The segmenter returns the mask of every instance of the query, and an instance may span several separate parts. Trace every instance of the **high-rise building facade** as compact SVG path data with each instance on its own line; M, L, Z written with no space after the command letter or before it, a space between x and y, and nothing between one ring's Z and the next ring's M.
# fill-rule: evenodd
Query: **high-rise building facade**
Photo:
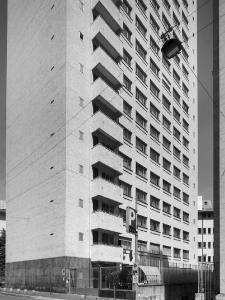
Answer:
M21 278L35 282L37 286L43 284L40 274L51 268L52 281L57 281L58 286L63 285L63 268L80 269L77 275L84 286L90 278L90 268L97 266L113 266L119 264L134 264L134 235L125 231L126 207L137 208L138 251L163 256L169 261L193 263L197 262L197 240L198 151L197 108L197 39L195 33L197 29L196 1L176 0L152 1L110 0L75 1L49 0L32 1L26 0L8 0L8 57L7 90L7 281L19 285ZM183 52L170 61L163 57L160 49L162 45L161 35L173 25L171 34L183 42Z
M199 196L198 199L198 253L198 262L204 262L213 263L214 257L214 217L212 201L210 200L206 200L201 196Z

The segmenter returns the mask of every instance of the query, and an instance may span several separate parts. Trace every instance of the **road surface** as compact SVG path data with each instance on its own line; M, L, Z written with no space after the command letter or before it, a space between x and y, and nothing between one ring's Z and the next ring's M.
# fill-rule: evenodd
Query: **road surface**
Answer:
M0 300L26 300L30 299L31 300L57 300L55 299L59 300L63 300L61 299L55 298L54 296L50 297L44 296L46 297L42 296L34 296L30 297L26 296L20 296L22 295L18 296L2 294L0 292Z

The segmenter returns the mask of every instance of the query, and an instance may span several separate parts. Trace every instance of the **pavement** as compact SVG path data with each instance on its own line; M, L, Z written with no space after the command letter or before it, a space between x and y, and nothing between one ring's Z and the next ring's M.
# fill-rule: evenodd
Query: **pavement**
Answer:
M94 300L99 299L104 300L104 298L102 298L95 296L90 296L71 294L60 294L54 293L50 294L49 292L43 292L33 291L21 290L5 289L1 288L0 291L0 300L26 300L24 299L29 300L27 299L34 300L79 300L83 299L88 300Z

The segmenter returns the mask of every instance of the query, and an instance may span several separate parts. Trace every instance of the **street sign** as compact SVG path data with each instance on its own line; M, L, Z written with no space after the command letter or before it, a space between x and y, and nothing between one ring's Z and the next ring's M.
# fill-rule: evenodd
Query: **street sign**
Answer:
M137 224L136 226L137 218L137 213L135 209L130 207L127 207L126 210L126 230L129 234L130 233L136 234L136 228Z
M133 284L138 284L138 274L133 274L132 280L133 278Z

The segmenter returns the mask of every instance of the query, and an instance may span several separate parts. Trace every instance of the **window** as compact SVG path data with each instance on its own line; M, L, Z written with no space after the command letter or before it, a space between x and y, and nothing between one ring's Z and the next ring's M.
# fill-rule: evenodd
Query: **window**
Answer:
M169 214L171 214L171 205L165 202L163 202L163 212Z
M123 26L123 34L126 39L130 42L131 42L131 39L132 33L129 29L124 23Z
M160 133L156 128L151 125L150 126L150 134L152 137L158 141L159 141Z
M147 30L138 17L136 15L136 26L137 28L144 37L146 37L146 34Z
M162 100L163 105L169 112L170 110L170 108L171 104L169 100L163 95Z
M79 199L79 207L83 208L83 201L84 203L83 199Z
M170 90L171 84L169 83L170 84L166 83L169 81L166 82L163 78L162 80L162 84L165 89L170 93Z
M169 11L170 11L171 6L170 5L168 1L169 0L163 0L163 4L168 12Z
M211 228L208 228L208 234L211 234Z
M137 244L138 248L137 246L138 250L139 251L146 252L147 250L147 242L138 240L138 246ZM147 226L146 227L147 229Z
M173 110L173 116L175 120L179 123L180 123L180 114L174 107Z
M187 156L183 155L183 164L188 167L189 167L189 158Z
M79 64L79 69L81 73L84 73L84 65L80 63Z
M150 15L150 23L153 29L158 36L159 34L160 26L158 24L151 14Z
M188 11L188 2L185 0L183 0L183 4L186 10L187 9Z
M166 59L164 55L162 57L162 61L163 65L169 72L170 74L170 66L171 66L170 62Z
M83 140L84 138L84 132L80 131L79 132L79 140Z
M146 11L147 8L144 2L142 1L144 0L136 0L136 2L138 6L145 15Z
M132 107L125 101L123 101L123 112L130 117L131 117L132 109Z
M125 88L130 92L131 92L131 88L132 84L131 80L129 80L124 74L123 79L123 83Z
M163 13L162 17L162 21L164 25L165 29L165 31L169 30L171 27L170 23L169 22Z
M160 254L160 245L158 244L150 243L150 253L156 254Z
M159 9L160 7L157 1L158 0L151 0L151 5L152 3L153 8L157 15L159 15Z
M131 167L132 159L127 156L126 157L123 153L121 156L123 157L123 167L129 170L131 170Z
M174 198L175 197L179 199L181 198L181 190L174 186L173 191Z
M160 69L159 68L156 64L151 58L150 60L150 68L153 73L158 77L159 77L159 73Z
M147 169L141 165L137 163L136 164L136 173L137 175L142 177L146 179L147 177L146 178L147 174Z
M84 2L81 0L79 0L79 7L81 11L84 11Z
M80 106L83 107L84 107L84 99L81 97L79 97L80 101Z
M140 103L146 107L146 104L147 98L137 87L136 90L136 98Z
M174 208L173 214L175 218L181 219L180 213L181 213L180 209L179 209L175 207Z
M189 94L189 90L185 84L183 82L182 87L183 93L184 93L187 98Z
M188 20L185 14L184 13L183 11L182 13L182 20L184 24L188 27Z
M179 104L180 104L180 96L176 90L174 88L173 90L173 97L175 101Z
M127 15L131 17L131 14L132 8L126 0L123 0L122 7L126 13Z
M146 130L147 124L147 120L140 115L140 114L136 112L136 123L144 129Z
M183 138L183 144L188 150L189 146L189 142L184 136Z
M163 181L163 190L167 192L167 193L171 193L171 184L168 182L164 180Z
M174 13L173 14L173 21L174 25L178 28L179 31L180 23L178 19Z
M183 201L187 204L189 204L189 195L185 193L183 193Z
M174 5L178 11L179 13L180 5L178 1L179 0L173 0L174 4Z
M198 242L198 248L201 248L201 242Z
M171 145L171 143L168 139L163 136L163 145L166 149L170 151Z
M156 98L159 98L159 93L160 91L152 81L150 79L150 90Z
M198 228L198 234L201 234L201 228Z
M206 228L203 228L203 234L206 234Z
M150 182L155 185L159 187L160 177L159 176L152 172L150 172Z
M124 249L131 250L131 240L121 239L120 238L120 243L122 248Z
M160 232L160 222L159 222L155 220L151 219L150 222L150 229L151 231Z
M145 84L146 84L146 80L147 76L145 72L141 69L139 65L136 64L136 74L139 79Z
M142 202L147 203L147 193L141 190L136 188L136 200Z
M180 160L181 151L177 148L174 146L173 147L173 155Z
M161 200L151 195L150 198L150 206L154 208L159 210L160 201Z
M183 182L188 185L189 185L189 176L187 176L184 172L183 175Z
M79 232L79 241L83 241L84 239L84 233Z
M147 144L137 137L136 138L136 148L145 154L146 154Z
M171 162L164 158L163 159L163 168L168 171L170 172L171 164Z
M181 230L177 228L174 228L173 230L173 234L174 238L180 239L181 238L180 233L181 235Z
M183 221L187 222L188 224L189 222L189 214L185 212L183 212Z
M138 227L147 228L147 218L143 216L138 215L137 218L137 225Z
M208 256L208 262L211 262L211 256Z
M183 127L188 133L189 131L189 126L188 122L184 119L183 120Z
M189 260L189 251L187 250L183 250L183 259Z
M181 250L177 248L174 248L174 258L180 258L180 252Z
M150 104L150 112L152 116L158 120L159 120L159 116L160 112L151 102Z
M136 39L136 50L137 52L141 57L144 61L146 61L146 57L147 53L146 51Z
M84 169L83 165L79 165L79 173L83 174L84 170Z
M173 128L173 135L176 139L180 141L180 137L181 135L179 131L174 127Z
M171 125L171 123L164 115L163 118L163 122L162 120L163 125L166 129L170 131L171 127L170 129Z
M183 64L182 67L182 71L184 76L188 81L189 79L189 74L187 70L184 66Z
M211 246L211 242L208 242L208 247L210 250Z
M122 187L123 191L123 195L130 197L131 197L131 190L132 186L127 183L126 183L122 181L120 181L120 186Z
M183 100L183 104L182 106L184 113L185 111L187 115L188 114L189 108L189 107Z
M131 143L132 133L128 130L125 128L123 130L123 136L124 140L130 143Z
M131 64L132 58L124 48L123 53L123 59L127 65L131 67Z
M159 164L159 160L160 154L154 150L155 149L150 148L150 158L158 164Z
M179 68L180 68L180 59L178 55L174 57L174 61Z
M185 50L184 49L183 47L182 49L182 53L183 57L186 61L187 62L188 62L189 56Z
M170 257L171 255L171 247L167 246L164 246L163 244L163 255L166 256Z
M180 77L174 69L173 71L173 78L178 85L180 86Z
M175 165L173 171L174 176L178 178L179 179L180 179L180 175L181 173L180 169L178 169Z
M119 208L119 216L123 218L123 223L126 223L126 210L124 209Z
M84 38L83 34L80 32L79 35L80 35L80 39L83 40Z
M171 236L171 226L167 225L168 224L163 224L163 234L169 236Z
M159 54L160 47L158 45L152 37L150 37L150 46L153 52L158 56Z

